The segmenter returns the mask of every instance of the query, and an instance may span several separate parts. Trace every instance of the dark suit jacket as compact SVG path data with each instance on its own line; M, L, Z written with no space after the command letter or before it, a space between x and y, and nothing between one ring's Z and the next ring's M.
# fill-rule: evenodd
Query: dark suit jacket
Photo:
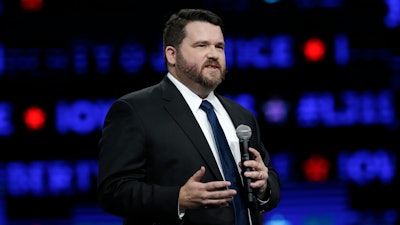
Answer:
M180 188L201 166L205 166L206 172L202 181L206 182L218 180L223 180L207 141L191 110L178 90L166 76L160 83L142 90L125 95L114 102L107 113L99 146L98 196L100 206L107 212L124 218L124 224L183 224L187 225L192 224L233 224L233 215L232 208L224 208L206 207L194 210L187 210L182 222L178 216L177 202ZM231 118L236 128L240 123L250 126L252 130L250 145L260 151L266 165L269 165L269 156L262 144L258 126L255 117L246 109L228 98L218 96ZM259 212L267 211L276 207L280 199L279 180L277 173L270 167L268 181L272 191L272 195L268 203L258 207Z

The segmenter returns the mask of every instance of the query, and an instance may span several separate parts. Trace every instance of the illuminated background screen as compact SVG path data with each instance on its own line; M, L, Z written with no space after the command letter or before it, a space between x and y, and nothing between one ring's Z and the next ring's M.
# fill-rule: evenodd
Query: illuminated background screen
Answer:
M26 0L12 1L0 0L0 224L9 225L100 225L121 224L121 219L104 213L97 204L95 197L97 170L97 146L104 117L112 101L124 94L159 82L166 73L162 58L162 28L169 15L180 8L199 7L212 9L222 16L226 25L226 52L228 72L226 81L218 88L218 92L235 100L253 112L259 121L265 144L271 155L272 165L279 171L282 181L282 199L278 207L263 217L263 225L393 225L399 223L399 202L396 198L399 189L398 160L399 143L400 33L400 0L222 0L172 1L157 3L113 1L74 1Z

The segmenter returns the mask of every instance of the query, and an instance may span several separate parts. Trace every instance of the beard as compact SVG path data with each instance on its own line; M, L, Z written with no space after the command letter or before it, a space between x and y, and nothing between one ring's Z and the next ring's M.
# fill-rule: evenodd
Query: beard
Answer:
M219 79L212 79L207 76L203 75L203 65L200 69L199 66L195 64L191 64L187 61L185 59L179 51L177 51L176 62L176 67L179 72L180 73L184 76L196 83L199 84L204 87L207 88L215 89L225 78L226 70L224 69L220 70L220 74L216 74L219 72L215 72L209 75L212 77L215 77ZM204 63L207 64L218 64L218 62L214 60L209 60ZM221 68L221 66L218 67Z

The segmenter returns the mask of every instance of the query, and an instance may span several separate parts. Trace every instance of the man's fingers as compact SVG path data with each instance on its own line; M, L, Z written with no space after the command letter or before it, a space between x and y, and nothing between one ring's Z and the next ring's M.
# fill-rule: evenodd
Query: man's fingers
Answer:
M213 182L209 182L205 184L205 187L207 191L224 190L229 189L229 186L231 186L231 182L229 181L211 181ZM234 190L233 188L232 190Z
M200 166L202 167L197 171L193 175L190 179L194 180L195 181L200 182L201 178L204 176L205 172L205 168L204 166Z
M256 161L257 160L261 160L261 155L260 154L256 149L249 147L250 154L251 153L252 153Z

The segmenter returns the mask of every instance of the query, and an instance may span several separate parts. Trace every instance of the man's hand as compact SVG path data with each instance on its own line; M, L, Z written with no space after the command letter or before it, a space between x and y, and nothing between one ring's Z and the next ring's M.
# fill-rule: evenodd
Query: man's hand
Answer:
M219 207L227 207L232 200L234 195L236 195L236 190L232 189L228 189L231 184L229 181L214 181L206 183L203 183L199 180L204 176L205 172L205 167L203 166L181 187L179 195L179 206L181 210L189 209L206 207L212 205Z
M252 179L253 181L250 185L253 189L257 189L258 196L257 197L261 199L265 196L267 188L268 182L267 183L268 175L268 169L265 165L259 152L255 149L250 147L249 151L253 156L254 160L248 160L244 162L244 166L247 167L252 168L251 171L244 172L244 176Z

